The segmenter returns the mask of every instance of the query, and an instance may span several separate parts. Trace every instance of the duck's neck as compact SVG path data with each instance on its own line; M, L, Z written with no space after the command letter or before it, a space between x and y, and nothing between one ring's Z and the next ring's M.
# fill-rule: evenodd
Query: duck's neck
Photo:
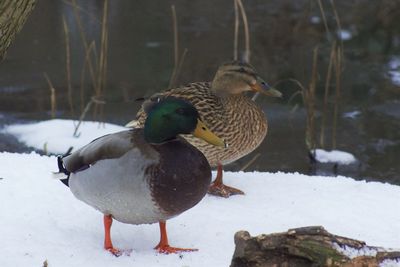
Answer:
M215 78L211 83L211 91L215 94L221 97L225 97L238 95L242 95L244 91L248 91L248 84L242 81L232 80L227 79Z

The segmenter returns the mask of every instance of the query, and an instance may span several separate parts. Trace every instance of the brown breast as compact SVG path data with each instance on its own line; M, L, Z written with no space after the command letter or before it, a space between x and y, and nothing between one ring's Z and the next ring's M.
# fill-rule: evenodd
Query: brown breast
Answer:
M150 166L146 168L145 173L149 180L148 181L153 199L162 211L170 216L175 216L196 205L206 194L211 180L211 170L207 160L202 153L183 139L179 139L158 145L151 145L153 149L159 153L159 163Z

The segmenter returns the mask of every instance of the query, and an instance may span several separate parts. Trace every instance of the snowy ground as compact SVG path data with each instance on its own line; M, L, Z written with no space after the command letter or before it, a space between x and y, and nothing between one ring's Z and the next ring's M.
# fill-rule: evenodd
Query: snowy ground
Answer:
M116 125L105 123L87 121L82 123L79 127L77 132L78 138L74 137L73 135L76 125L79 123L76 121L57 119L43 121L36 123L28 124L10 125L5 127L1 132L11 134L17 137L19 141L26 144L27 146L42 150L46 150L50 153L57 154L63 154L71 147L76 149L88 143L98 137L106 134L113 133L124 130L126 130L126 128Z
M51 172L57 170L55 157L41 156L34 154L0 153L0 209L1 213L0 236L3 244L0 253L0 266L42 266L46 259L49 266L97 266L229 266L234 249L233 235L237 230L247 230L253 235L285 231L290 228L314 225L322 225L332 233L366 241L368 245L389 248L400 248L400 187L382 183L358 181L344 177L330 177L308 176L295 173L263 173L253 172L225 173L226 183L246 191L246 196L237 196L226 199L207 196L198 205L179 216L166 222L171 245L192 248L199 248L199 252L185 253L178 255L159 255L152 249L159 240L158 224L133 226L115 222L112 228L113 245L122 249L133 249L131 255L117 258L103 250L103 234L102 215L87 205L75 199L69 189L60 182L51 178ZM58 142L65 143L64 138L57 138ZM385 266L397 266L393 263Z

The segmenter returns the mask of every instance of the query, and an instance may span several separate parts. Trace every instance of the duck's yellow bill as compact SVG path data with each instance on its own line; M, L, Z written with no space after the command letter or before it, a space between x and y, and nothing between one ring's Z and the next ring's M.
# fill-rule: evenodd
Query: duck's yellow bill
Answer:
M204 140L205 141L213 145L227 148L228 147L226 143L212 132L206 126L202 121L198 119L197 121L197 125L193 133L192 133L194 136Z
M282 93L274 88L273 88L270 86L263 80L259 77L258 77L256 82L254 84L250 85L253 91L262 93L262 94L273 97L282 97Z

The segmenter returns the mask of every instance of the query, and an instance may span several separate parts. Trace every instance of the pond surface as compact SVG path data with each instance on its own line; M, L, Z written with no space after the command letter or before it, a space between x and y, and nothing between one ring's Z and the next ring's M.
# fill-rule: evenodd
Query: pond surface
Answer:
M323 1L326 27L317 1L254 1L243 1L250 27L251 61L263 78L284 93L284 99L278 100L259 96L256 101L266 112L269 122L269 133L263 144L250 155L225 168L236 171L255 159L246 170L303 172L328 175L336 173L362 179L368 179L400 184L400 26L400 4L396 1L334 1L335 7L328 1ZM232 59L235 14L232 0L210 1L120 1L108 2L108 50L105 86L100 97L106 102L96 113L91 109L85 119L100 119L121 125L133 118L141 103L135 100L167 88L174 66L174 50L171 5L175 4L179 37L179 56L187 49L176 84L211 80L219 64ZM57 118L78 118L90 98L95 92L88 68L84 68L86 55L81 33L84 33L88 46L94 39L96 61L91 53L93 66L100 61L103 1L77 1L82 28L77 21L73 5L68 1L41 0L8 52L6 59L0 65L0 125L51 119L50 89L44 75L46 72L55 90ZM353 153L359 161L355 164L335 167L331 164L310 165L305 139L306 113L299 91L299 82L305 88L309 87L313 69L313 51L317 46L316 87L315 135L319 141L322 117L324 93L331 48L334 41L341 46L342 62L339 81L333 72L329 85L325 147L331 150L336 85L340 83L340 94L337 119L336 148ZM68 26L70 51L72 105L68 101L68 88L66 68L66 44L62 17ZM18 152L31 151L11 136L2 134L0 150ZM239 58L244 55L244 35L241 23L239 38Z

